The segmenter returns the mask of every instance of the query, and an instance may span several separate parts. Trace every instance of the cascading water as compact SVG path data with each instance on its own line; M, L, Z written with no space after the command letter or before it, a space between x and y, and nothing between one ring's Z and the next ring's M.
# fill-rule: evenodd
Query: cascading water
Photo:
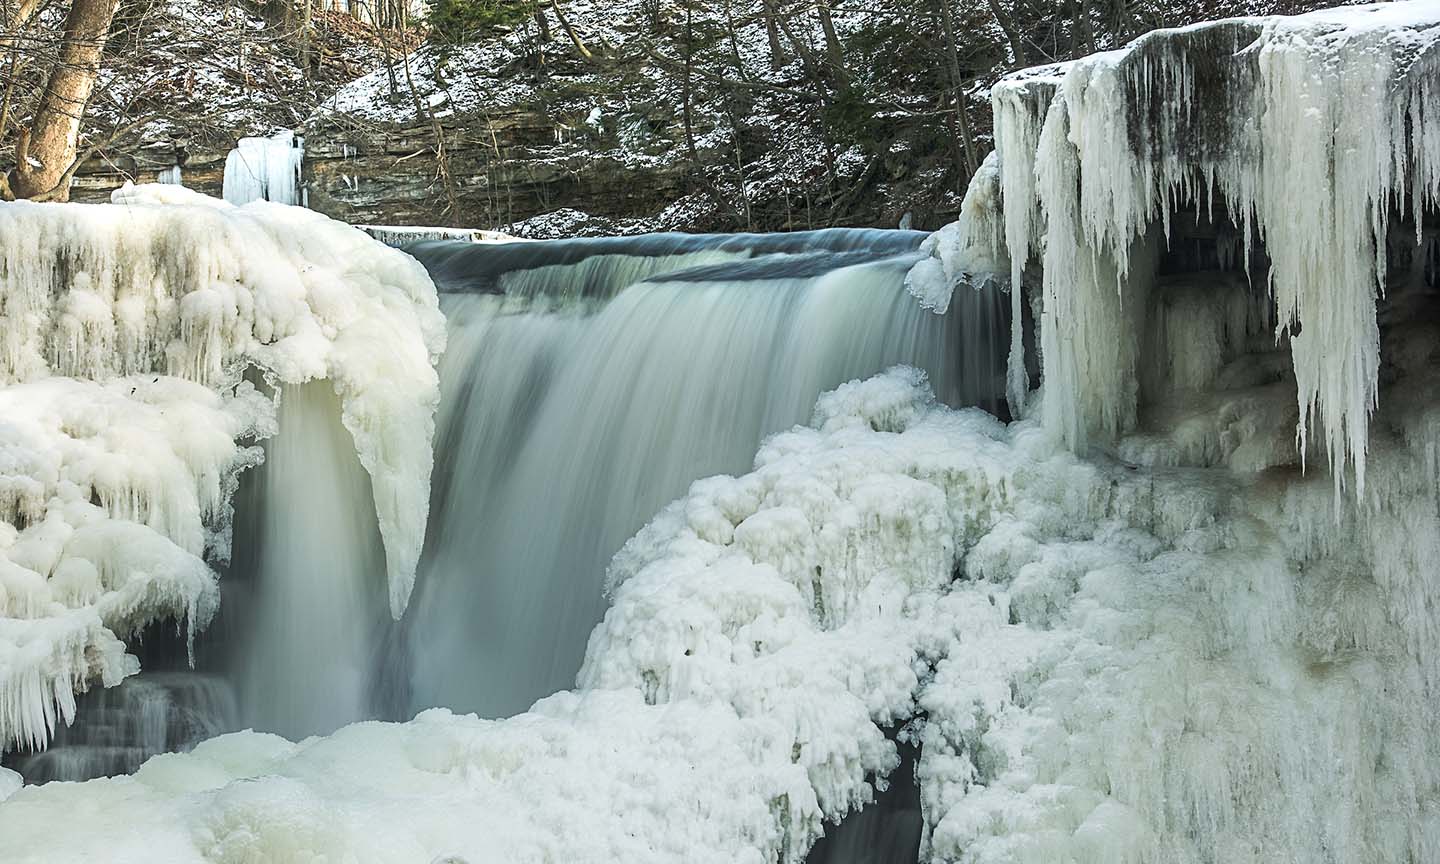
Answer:
M225 601L194 678L224 689L226 710L206 721L217 731L246 726L299 739L371 717L403 719L436 704L496 717L519 712L544 695L573 685L589 633L605 608L603 585L608 561L648 518L700 476L746 471L762 438L808 420L818 393L901 362L927 369L941 399L996 408L1003 384L1004 308L993 292L964 292L944 317L923 310L903 284L922 234L890 231L829 231L783 236L657 236L476 246L466 242L421 243L412 248L443 290L450 340L442 365L431 522L414 601L398 628L385 613L385 566L369 486L328 381L284 388L277 437L264 442L266 461L243 477ZM72 736L57 741L42 775L77 779L131 770L147 755L192 744L189 739L128 741L125 760L105 762L71 746L86 741L94 713L82 713ZM129 686L150 686L147 672Z
M199 742L240 727L234 690L224 678L183 671L149 673L126 681L116 687L98 690L85 696L80 720L71 727L60 729L48 750L20 756L13 765L29 782L72 781L133 772L148 758L162 753L187 750Z
M927 369L941 397L956 404L994 404L999 390L1003 313L990 293L970 293L945 317L926 312L904 291L904 276L922 234L855 231L762 238L653 237L476 247L461 244L422 244L413 249L448 295L442 299L453 336L441 369L442 397L431 527L414 606L403 625L412 666L411 697L399 714L438 704L498 717L523 710L543 695L572 685L590 630L604 610L603 581L608 560L648 518L700 476L746 470L761 438L807 420L818 393L901 362Z
M386 623L384 553L375 517L369 479L355 454L349 432L340 424L340 405L328 381L287 388L282 394L279 435L265 443L266 459L246 491L248 517L237 527L237 573L249 580L228 620L239 619L232 659L239 685L244 725L294 738L328 733L345 724L374 716L374 634Z
M223 182L223 199L238 205L260 200L292 205L303 203L300 182L303 159L303 140L289 131L282 131L269 138L242 138L227 156Z

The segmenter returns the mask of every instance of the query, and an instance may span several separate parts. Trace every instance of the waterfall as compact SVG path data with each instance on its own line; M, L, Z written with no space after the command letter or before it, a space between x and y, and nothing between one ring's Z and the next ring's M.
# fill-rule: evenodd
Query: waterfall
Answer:
M60 728L48 749L15 757L14 766L29 782L76 781L133 772L150 757L163 753L188 750L203 740L240 728L234 689L220 676L195 674L187 671L151 672L125 681L113 688L98 688L82 697L82 712L73 726Z
M345 724L373 716L371 692L376 679L371 640L386 619L384 554L374 513L369 480L340 421L340 403L327 381L287 388L282 394L279 435L265 443L266 457L245 496L251 518L237 530L237 573L250 580L246 594L236 599L246 608L232 611L241 621L234 658L240 686L242 715L245 725L295 738L328 733Z
M223 182L223 196L226 201L239 205L258 200L265 200L285 204L303 204L300 181L303 158L303 140L289 131L282 131L269 138L242 138L227 156Z
M182 176L182 168L178 165L174 165L161 170L157 175L157 182L161 184L174 185L183 185Z
M244 726L299 739L371 717L405 718L436 704L495 717L523 711L537 698L573 685L589 634L607 605L603 590L608 561L653 514L702 476L745 472L764 437L808 420L819 393L901 362L925 368L943 401L997 407L1003 384L1004 305L990 292L962 292L944 317L923 310L904 288L922 234L896 231L828 231L782 236L659 236L498 244L423 242L410 247L442 288L450 345L443 358L430 526L413 602L399 626L386 614L385 557L376 521L372 491L329 381L283 386L277 436L263 442L265 462L243 476L221 618L199 650L200 672L147 673L95 698L128 700L122 712L88 711L50 751L14 764L31 779L77 779L131 771L153 753L187 748L205 736L142 729L155 689L208 692L195 727L214 733ZM104 726L116 714L140 719L117 731Z
M941 398L956 404L993 403L1001 385L1002 312L993 295L970 292L946 317L924 312L906 292L903 280L919 236L895 232L841 232L776 238L646 238L473 247L466 244L423 244L413 249L449 293L442 298L452 338L441 368L442 398L430 536L405 634L412 665L411 698L400 714L438 704L498 717L526 709L533 700L573 684L589 632L604 610L603 582L608 561L648 518L700 476L746 471L762 438L808 420L818 393L901 362L927 369Z

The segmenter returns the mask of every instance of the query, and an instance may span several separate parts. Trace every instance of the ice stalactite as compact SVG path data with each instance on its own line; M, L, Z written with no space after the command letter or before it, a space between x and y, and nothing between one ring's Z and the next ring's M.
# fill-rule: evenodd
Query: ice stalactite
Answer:
M1247 257L1258 238L1270 253L1269 286L1279 312L1277 335L1287 337L1299 388L1297 438L1303 455L1312 436L1324 444L1337 490L1353 468L1357 495L1364 492L1369 419L1377 400L1379 352L1375 305L1385 279L1384 242L1394 210L1417 216L1440 203L1440 115L1436 90L1440 15L1431 3L1399 2L1284 18L1239 19L1147 34L1127 48L1007 79L994 88L994 104L1007 232L1014 276L1039 252L1044 264L1041 336L1047 425L1075 448L1094 433L1109 441L1133 426L1136 399L1133 312L1145 302L1130 296L1149 279L1149 262L1131 251L1154 249L1153 225L1168 233L1170 213L1183 206L1203 213L1222 206L1237 221Z
M303 204L300 184L304 150L302 140L289 131L282 131L269 138L242 138L227 156L223 180L223 199L238 206L260 200L293 205Z
M307 211L261 205L239 209L171 185L119 189L112 205L6 204L0 211L0 532L0 744L42 747L56 724L73 718L74 694L95 680L110 686L138 669L121 641L150 622L172 617L190 631L207 623L218 601L214 575L204 561L228 557L231 501L239 472L259 461L257 443L275 430L274 403L241 378L246 367L257 367L272 386L327 379L339 397L345 427L373 481L375 509L386 545L391 610L398 616L407 603L426 522L434 410L439 396L434 364L445 338L433 286L419 264L349 228Z

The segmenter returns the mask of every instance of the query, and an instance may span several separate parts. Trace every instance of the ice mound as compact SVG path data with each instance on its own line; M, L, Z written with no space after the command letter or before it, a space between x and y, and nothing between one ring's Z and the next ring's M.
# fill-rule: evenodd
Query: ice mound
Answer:
M433 366L445 336L433 286L418 263L341 224L305 210L263 203L238 209L174 185L119 189L111 205L7 204L0 208L0 633L0 744L43 747L56 723L73 718L73 693L95 680L110 686L138 668L121 641L153 621L172 618L189 633L209 622L219 599L214 575L204 560L225 561L229 552L230 501L240 472L262 458L256 443L275 432L275 404L242 377L246 368L257 368L271 387L329 378L342 400L345 424L374 483L376 511L387 548L392 610L399 615L409 595L426 519L434 410L439 390Z

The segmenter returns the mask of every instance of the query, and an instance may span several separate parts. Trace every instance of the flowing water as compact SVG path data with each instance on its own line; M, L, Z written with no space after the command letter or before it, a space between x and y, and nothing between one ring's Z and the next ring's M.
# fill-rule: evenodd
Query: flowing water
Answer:
M385 612L384 563L368 480L339 421L338 401L324 381L283 393L279 436L266 443L266 464L245 478L237 504L236 547L216 636L199 646L201 673L145 673L120 688L94 695L108 710L87 709L49 752L16 762L31 780L79 778L132 770L149 754L188 747L209 734L247 726L298 738L371 717L402 719L435 704L495 717L521 712L539 697L573 685L590 630L603 616L605 566L624 541L698 477L746 471L762 438L808 420L819 393L901 362L926 369L941 400L1001 410L1007 305L992 293L960 292L945 317L922 310L903 285L922 233L834 230L789 235L669 236L484 245L443 240L410 246L440 287L451 339L442 363L430 529L410 610L397 626ZM835 830L813 860L828 862L912 859L918 821L912 781L902 777L875 807Z
M763 437L807 420L820 392L902 361L928 370L942 399L963 405L995 401L1001 311L988 295L971 295L943 318L921 310L902 285L918 235L899 232L828 232L778 238L647 238L486 247L422 244L415 251L447 292L441 302L451 322L451 343L441 367L442 395L430 540L404 636L411 664L409 711L438 704L492 716L513 714L549 692L572 686L590 630L604 612L603 579L608 560L651 516L701 476L746 471Z

